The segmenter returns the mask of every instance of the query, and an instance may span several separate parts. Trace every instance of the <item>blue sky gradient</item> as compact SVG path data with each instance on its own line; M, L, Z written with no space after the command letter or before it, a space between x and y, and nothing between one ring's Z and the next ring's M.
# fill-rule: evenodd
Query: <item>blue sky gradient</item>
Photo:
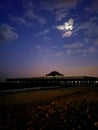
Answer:
M0 80L2 80L11 77L11 78L22 77L43 76L53 70L59 71L66 76L76 75L87 76L98 76L98 17L98 1L96 0L38 0L0 0Z

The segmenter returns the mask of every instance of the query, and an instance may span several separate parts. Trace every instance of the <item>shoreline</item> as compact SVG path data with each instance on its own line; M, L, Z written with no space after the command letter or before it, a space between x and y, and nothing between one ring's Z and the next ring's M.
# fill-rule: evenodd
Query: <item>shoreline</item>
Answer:
M96 94L96 97L94 98L98 99L98 88L84 87L78 88L80 87L75 87L73 88L54 88L50 89L36 90L21 91L12 93L1 94L0 97L0 106L6 106L10 107L11 106L15 106L25 104L37 104L41 102L49 102L53 100L57 100L55 99L59 100L60 98L64 98L69 97L69 98L74 95L76 96L77 95L79 96L84 94L85 95L91 94L94 93Z

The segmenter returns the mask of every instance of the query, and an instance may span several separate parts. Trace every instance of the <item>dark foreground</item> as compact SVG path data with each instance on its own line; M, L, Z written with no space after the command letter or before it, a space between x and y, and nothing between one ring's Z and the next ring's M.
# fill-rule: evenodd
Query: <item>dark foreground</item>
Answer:
M11 102L11 104L9 101L9 106L2 103L2 104L0 107L0 129L14 130L49 130L47 129L52 130L58 129L61 130L85 130L83 129L90 130L97 130L98 128L98 89L96 88L85 89L83 88L80 92L80 88L74 89L74 87L71 91L71 89L69 90L61 89L63 90L58 90L58 97L57 95L51 98L46 98L48 94L46 96L45 94L45 99L41 100L36 100L36 98L34 97L32 97L32 102L24 103L24 102L17 104ZM63 93L64 93L65 90L65 94L59 95L59 91ZM53 90L51 90L51 94L53 94L56 92ZM3 99L7 95L3 95L3 98L1 97ZM44 92L49 92L47 91L49 90L45 91ZM21 93L22 95L24 94L22 93ZM66 92L67 90L67 94Z

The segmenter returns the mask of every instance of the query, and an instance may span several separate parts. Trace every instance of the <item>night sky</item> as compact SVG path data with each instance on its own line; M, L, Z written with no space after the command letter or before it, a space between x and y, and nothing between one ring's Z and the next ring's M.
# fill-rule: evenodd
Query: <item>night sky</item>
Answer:
M7 78L24 77L44 76L46 74L52 71L58 71L66 76L98 76L98 0L0 0L0 81Z

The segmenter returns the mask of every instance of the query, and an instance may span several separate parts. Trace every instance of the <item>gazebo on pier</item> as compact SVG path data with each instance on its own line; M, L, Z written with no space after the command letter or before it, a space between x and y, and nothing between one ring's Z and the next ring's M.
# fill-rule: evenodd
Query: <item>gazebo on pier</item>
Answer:
M53 71L48 74L46 74L46 76L59 77L63 77L64 75L56 71Z

